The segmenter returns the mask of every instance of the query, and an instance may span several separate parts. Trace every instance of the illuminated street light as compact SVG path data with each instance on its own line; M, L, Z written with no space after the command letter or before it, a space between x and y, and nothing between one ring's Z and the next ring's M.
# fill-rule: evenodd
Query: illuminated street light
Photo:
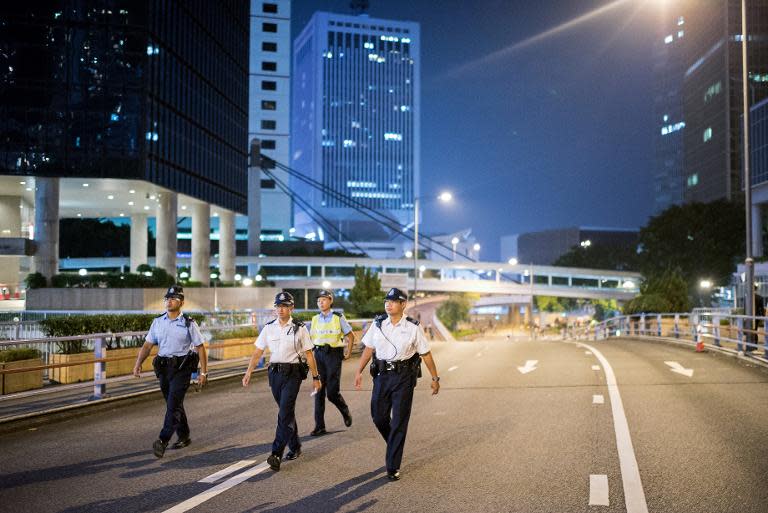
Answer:
M419 247L419 215L420 197L416 197L414 200L414 244L412 256L413 260L413 278L414 280L413 293L414 303L418 288L418 282L417 263ZM441 202L446 203L450 202L452 199L452 194L447 191L443 191L437 197Z
M241 281L242 279L242 275L239 274L235 274L234 279L236 281Z
M251 286L253 284L253 280L250 278L247 277L242 280L243 287L244 286L248 287Z
M701 280L699 285L701 289L706 290L711 289L713 285L712 281L704 279L705 280Z
M79 268L78 274L81 276L86 276L88 273L87 269L81 268L80 270Z
M189 273L185 272L187 271L182 271L179 275L180 278L183 279L187 279L189 277Z
M518 260L515 258L511 258L508 260L508 264L514 266L518 264Z
M327 280L324 280L322 283L322 287L325 289L329 289L331 286L331 282Z

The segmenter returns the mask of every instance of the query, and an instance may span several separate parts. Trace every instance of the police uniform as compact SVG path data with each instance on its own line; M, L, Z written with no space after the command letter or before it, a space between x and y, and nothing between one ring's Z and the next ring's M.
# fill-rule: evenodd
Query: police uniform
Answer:
M268 380L274 398L279 408L277 428L272 448L272 456L277 456L277 470L286 445L289 449L288 459L292 459L300 454L301 445L298 436L298 429L295 416L295 404L301 383L307 376L307 368L303 360L303 353L313 348L309 333L304 324L291 318L285 325L280 325L279 320L275 319L267 323L260 332L255 343L256 347L263 350L268 348L270 352L270 364L268 368ZM275 297L275 306L282 304L293 306L293 296L283 291Z
M313 317L311 322L310 333L314 346L314 354L320 379L324 386L315 396L314 410L315 414L315 427L311 433L314 437L326 433L324 416L325 410L325 399L327 394L328 400L338 408L342 415L346 426L351 426L352 418L348 406L340 393L341 370L345 345L344 337L353 330L341 313L331 312L326 316L321 312ZM327 297L333 299L333 295L329 291L323 290L317 297Z
M192 348L202 345L204 341L196 322L185 314L181 314L174 319L169 318L167 311L153 320L146 337L146 341L158 346L158 353L153 362L156 375L159 379L161 390L166 401L166 412L163 427L159 435L159 440L162 444L162 451L155 447L156 455L161 455L175 431L178 436L177 448L183 447L189 444L190 430L183 403L191 378L191 374L198 368L199 356ZM175 297L183 300L183 287L173 285L166 294L166 298Z
M393 324L387 314L375 317L374 323L363 337L362 344L376 352L370 367L373 378L373 388L371 402L371 414L374 423L387 444L386 455L386 466L388 475L392 479L398 478L413 399L413 394L419 374L421 360L420 356L430 352L430 347L418 322L414 319L403 316L397 324ZM408 298L400 289L391 289L385 299L404 301Z

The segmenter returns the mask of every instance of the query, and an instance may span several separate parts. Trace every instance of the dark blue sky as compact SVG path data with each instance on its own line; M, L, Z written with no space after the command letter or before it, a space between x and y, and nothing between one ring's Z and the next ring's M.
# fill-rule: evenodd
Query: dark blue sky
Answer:
M482 246L481 259L499 259L499 236L541 229L581 225L617 227L640 227L651 213L654 120L652 110L652 47L656 20L654 2L577 0L370 0L370 17L417 21L421 24L422 40L421 186L423 195L449 188L457 196L454 205L425 204L422 230L432 235L471 227ZM350 14L349 0L293 0L292 5L294 38L316 10ZM601 8L597 15L529 43L524 41Z

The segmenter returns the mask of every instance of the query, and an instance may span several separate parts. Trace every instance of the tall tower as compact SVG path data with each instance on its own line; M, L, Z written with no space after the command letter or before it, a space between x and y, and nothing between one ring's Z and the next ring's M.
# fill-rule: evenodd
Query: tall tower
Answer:
M420 37L417 23L317 12L295 41L293 59L294 72L291 167L315 179L328 189L360 202L369 208L387 212L404 224L412 219L414 200L418 193L420 149ZM334 226L351 232L364 218L327 191L321 191L294 181L294 190ZM326 228L316 217L296 208L297 226Z

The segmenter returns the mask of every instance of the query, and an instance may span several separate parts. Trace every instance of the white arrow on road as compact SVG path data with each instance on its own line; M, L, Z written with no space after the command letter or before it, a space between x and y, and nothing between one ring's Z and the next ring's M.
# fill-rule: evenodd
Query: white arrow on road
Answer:
M679 363L674 361L665 361L664 363L669 366L671 371L688 377L692 377L694 373L694 370L685 368Z
M537 365L538 361L536 360L527 360L524 367L517 367L518 371L523 374L526 374L533 371L537 369L536 365Z

